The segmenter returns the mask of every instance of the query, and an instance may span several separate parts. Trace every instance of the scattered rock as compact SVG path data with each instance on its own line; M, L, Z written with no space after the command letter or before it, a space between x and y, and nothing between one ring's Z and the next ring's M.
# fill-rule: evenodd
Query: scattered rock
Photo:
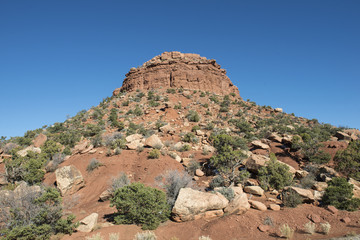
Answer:
M87 232L87 233L92 231L96 225L97 223L98 218L98 214L97 213L93 213L91 214L80 221L79 222L80 224L78 228L77 227L77 231L82 232Z
M325 190L328 186L329 185L325 182L315 182L315 183L312 188L317 191L325 191Z
M192 188L182 188L179 193L179 194L172 211L173 217L174 220L179 222L182 221L189 221L195 219L196 216L199 215L198 217L202 217L206 211L220 210L224 209L228 204L228 200L224 196L219 193L215 193L217 194L203 192L191 189Z
M200 177L204 176L204 172L200 169L196 169L195 174L196 176Z
M259 155L253 154L248 159L244 161L244 164L247 170L252 172L257 173L260 168L266 165L266 161L267 163L270 159L270 158L263 155Z
M69 166L65 166L57 169L55 172L57 186L63 196L67 194L72 194L76 192L80 189L85 186L84 181L84 180L81 173L75 166L71 165Z
M163 146L163 144L159 137L157 135L153 135L151 136L145 140L145 146L151 147L154 148L162 148Z
M351 184L353 184L353 191L354 197L359 198L360 198L360 182L355 180L356 179L349 178L349 181L347 181Z
M144 144L142 144L141 140L135 140L131 142L126 144L126 147L131 150L135 150L144 146Z
M0 174L0 186L5 185L9 184L8 183L6 176L2 174Z
M328 206L325 208L333 214L337 214L338 213L338 209L337 209L333 206Z
M201 216L205 219L212 219L220 217L224 215L224 214L223 210L211 210L213 211L209 211L205 212L203 216ZM199 215L198 217L200 217Z
M169 125L171 124L166 124L168 125L165 125L159 128L160 131L164 133L167 133L171 135L175 134L175 130L174 128Z
M275 112L279 112L282 113L283 111L283 109L281 108L275 108L274 110Z
M75 146L73 150L72 151L73 154L75 154L83 152L85 150L86 150L87 147L89 143L87 140L83 140L83 141L76 145Z
M259 186L246 186L244 189L245 192L248 193L259 196L263 196L264 194L264 190Z
M306 176L310 173L304 170L296 170L295 174L296 178L301 179L306 177Z
M252 208L262 211L266 211L267 209L266 205L258 201L250 200L249 201L249 202Z
M276 204L270 204L269 207L269 209L275 211L279 211L281 209L280 205Z
M199 136L203 136L206 134L204 132L200 130L196 130L196 135Z
M315 199L312 191L308 189L305 189L297 187L291 186L292 187L288 187L284 188L287 189L289 188L293 190L298 193L302 198L303 196L304 201L307 202L313 202Z
M258 226L258 229L262 232L266 232L270 231L271 227L268 225L266 225L262 224Z
M349 224L351 221L352 220L348 217L345 217L340 220L346 224Z
M315 214L309 214L307 217L308 219L315 223L320 223L321 221L321 219L319 215Z
M215 152L215 148L212 146L208 145L204 145L203 148L203 152L210 153L214 153Z
M337 131L339 132L336 132L335 137L336 137L340 140L351 141L351 136L350 136L346 133L341 131Z

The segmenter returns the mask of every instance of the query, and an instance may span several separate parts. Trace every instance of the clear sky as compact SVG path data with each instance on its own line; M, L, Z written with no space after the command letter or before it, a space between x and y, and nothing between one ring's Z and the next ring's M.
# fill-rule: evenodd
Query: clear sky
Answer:
M73 116L79 111L97 105L104 98L111 95L114 89L121 86L124 76L131 67L135 67L165 51L179 51L187 53L198 53L202 56L215 59L227 71L230 78L239 89L241 97L254 101L258 104L284 108L285 112L339 126L360 127L360 0L296 0L216 1L208 0L176 1L64 0L60 1L38 0L0 0L0 136L22 136L25 131L65 120L67 115Z

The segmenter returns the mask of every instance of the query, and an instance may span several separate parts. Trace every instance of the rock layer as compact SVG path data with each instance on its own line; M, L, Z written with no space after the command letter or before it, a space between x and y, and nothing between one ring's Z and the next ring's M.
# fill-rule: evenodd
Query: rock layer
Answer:
M138 89L141 90L145 90L156 89L162 87L166 89L169 88L180 88L207 91L222 95L233 93L240 97L238 89L230 80L226 75L226 70L222 69L213 59L207 59L197 54L174 52L165 52L144 63L141 67L135 68L131 68L125 79L124 79L122 87L115 90L112 94L116 95L123 91L130 92Z

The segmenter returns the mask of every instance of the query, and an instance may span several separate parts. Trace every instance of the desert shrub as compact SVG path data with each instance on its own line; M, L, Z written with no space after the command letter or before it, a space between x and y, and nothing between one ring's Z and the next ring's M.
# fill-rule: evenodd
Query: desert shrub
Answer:
M211 180L210 184L210 188L214 189L218 187L222 187L225 186L226 183L224 178L222 176L218 175L216 176Z
M304 225L304 232L305 232L312 235L315 233L316 228L316 224L310 221L305 224Z
M359 181L360 179L360 140L356 140L358 141L352 141L345 150L341 150L337 152L334 158L334 162L336 163L336 169L342 173L349 177L351 177Z
M297 206L302 203L303 199L302 198L297 192L292 189L288 189L290 190L284 191L282 193L282 197L284 205L284 206L292 208L298 207Z
M41 155L45 158L51 159L55 154L60 152L61 150L61 146L59 146L59 144L52 140L47 140L41 148Z
M71 234L77 226L77 224L73 223L75 216L71 215L66 218L62 218L62 211L60 193L54 188L41 188L39 192L25 188L21 193L20 199L18 194L12 192L0 201L0 207L5 211L0 211L0 221L6 225L2 225L1 233L3 234L3 239L9 240L24 239L49 239L52 234L59 233Z
M117 210L116 215L114 219L117 224L133 224L141 225L143 229L156 229L160 223L166 221L170 215L170 209L167 203L165 193L155 188L147 187L141 183L133 183L129 185L118 189L114 192L114 196L111 200L111 207L115 206Z
M269 216L268 216L263 220L263 224L265 225L272 226L274 225L274 223L273 219Z
M124 172L121 172L117 177L112 180L111 187L111 191L114 192L118 189L128 185L130 184L130 180Z
M46 169L48 172L52 172L56 170L59 164L61 164L65 159L65 154L60 153L56 153L52 158L52 163L51 165L46 167Z
M193 126L191 131L193 132L197 132L195 131L200 130L200 126L198 125L194 125L196 126Z
M103 165L101 162L94 158L92 158L89 163L86 169L88 171L86 172L91 172L99 167Z
M327 223L320 223L320 229L321 233L326 234L324 235L328 235L330 231L331 227L330 223L326 222Z
M135 116L139 116L143 115L143 112L139 106L137 105L134 110L133 113Z
M198 113L196 111L192 110L190 110L188 114L187 113L186 118L191 122L198 122L200 121L200 117Z
M124 106L129 106L130 101L128 100L124 101L123 101L121 105Z
M114 150L114 155L120 155L122 151L122 149L118 147L117 146Z
M104 240L104 239L101 235L101 233L96 233L98 234L94 234L91 236L86 237L86 240Z
M251 175L250 172L244 169L238 172L236 177L234 181L237 183L241 183L239 184L244 185L246 181L250 178Z
M161 104L160 103L154 100L150 100L148 103L150 107L157 107Z
M91 141L93 145L95 148L103 146L103 140L100 134L96 135L92 138L92 139Z
M188 166L187 167L187 172L192 175L194 175L196 170L201 168L200 163L195 160L191 160Z
M204 92L201 92L200 95L200 97L205 97L206 96Z
M274 154L270 154L270 160L267 164L267 165L259 169L258 177L262 188L266 190L270 187L278 190L282 189L286 186L287 186L291 185L293 180L293 175L289 172L289 168L286 164L281 164L276 158Z
M235 197L235 194L232 188L226 187L219 187L221 188L217 188L215 191L220 193L221 194L230 201Z
M125 139L126 138L121 137L123 138L118 138L113 140L111 144L111 148L114 149L118 148L122 149L126 149L126 143L127 143Z
M188 144L184 144L184 146L183 144L179 150L181 152L183 152L191 150L191 146Z
M347 182L346 178L337 177L328 182L328 185L322 198L322 203L325 205L331 205L339 209L350 211L354 211L358 209L360 205L360 199L358 198L353 198L353 185Z
M287 239L291 239L292 238L294 234L294 230L287 224L282 224L284 225L280 226L280 230L281 236Z
M176 90L174 89L167 89L167 93L175 94L176 92Z
M3 146L2 145L2 150L3 150L5 154L10 154L12 150L18 147L19 146L15 143L9 142L11 143L8 143Z
M171 208L173 207L178 196L179 192L181 188L191 187L192 185L192 177L188 174L185 172L180 172L176 170L170 170L172 171L168 171L163 175L158 176L157 179L159 186L165 189L166 194L167 198L167 202Z
M83 135L86 137L91 137L96 135L100 133L102 129L101 128L99 125L92 124L88 124L85 129L84 128Z
M216 154L210 158L210 165L216 169L221 175L225 176L227 181L230 183L235 181L237 176L237 171L236 171L241 164L243 160L247 157L244 153L243 149L247 148L246 144L242 140L238 138L234 138L229 135L225 134L218 134L220 135L212 136L211 138L213 145L216 149Z
M197 137L192 133L187 133L183 136L183 140L184 142L193 143L197 143L198 141Z
M316 181L315 182L315 178L314 174L310 173L308 175L300 180L300 184L303 188L308 189L312 188L314 185Z
M109 240L119 240L120 236L119 233L110 233L109 236Z
M157 240L157 238L154 232L148 231L144 231L146 232L141 232L140 234L140 232L135 235L134 240Z
M160 155L160 151L157 149L152 149L149 153L148 158L151 159L158 159Z

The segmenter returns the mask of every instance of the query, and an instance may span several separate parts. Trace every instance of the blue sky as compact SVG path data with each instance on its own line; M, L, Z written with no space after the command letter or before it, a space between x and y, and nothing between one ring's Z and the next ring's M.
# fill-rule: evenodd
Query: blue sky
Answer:
M72 0L56 1L0 0L0 81L1 85L0 104L1 108L0 127L0 136L14 136L23 135L25 131L65 120L67 115L73 116L79 111L96 105L104 98L111 95L114 89L121 86L124 76L131 67L135 67L165 51L176 51L195 53L214 59L227 71L230 78L239 89L242 97L263 105L283 108L285 112L337 125L360 128L360 0L334 1L330 0L272 1L267 0L247 1L155 1Z

